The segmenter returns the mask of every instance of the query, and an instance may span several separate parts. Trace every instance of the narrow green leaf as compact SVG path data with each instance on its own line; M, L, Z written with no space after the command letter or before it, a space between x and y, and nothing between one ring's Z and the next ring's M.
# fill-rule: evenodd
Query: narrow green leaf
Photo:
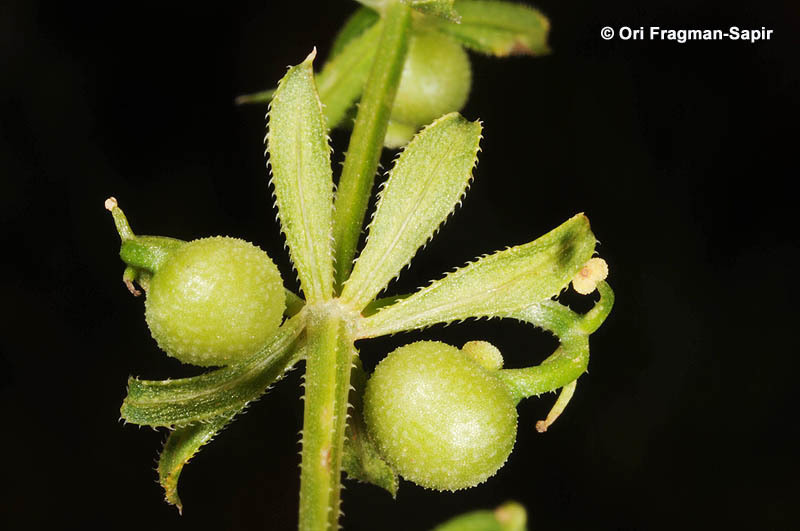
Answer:
M375 11L363 5L357 9L346 21L335 37L332 46L330 54L330 59L339 54L350 41L364 33L368 29L374 25L380 18L379 14Z
M303 356L302 349L292 348L305 324L305 314L299 314L286 322L268 345L248 361L209 372L195 377L162 381L149 381L130 378L128 384L128 394L121 407L121 415L128 422L157 427L186 425L201 420L209 420L215 417L239 410L249 402L258 398L266 388L279 378Z
M550 298L559 293L570 281L585 262L591 257L595 244L588 220L583 214L579 214L533 242L494 253L453 272L411 296L363 320L358 333L359 338L372 337L475 317L504 316Z
M422 13L447 20L456 23L460 22L460 13L456 11L454 4L454 0L403 0L414 9Z
M168 437L159 459L158 467L159 481L165 492L166 501L170 504L177 506L179 512L182 513L183 506L178 493L178 484L179 478L185 464L199 451L200 447L207 443L233 418L232 414L213 418L208 421L176 429Z
M363 419L363 395L367 377L361 365L360 359L356 356L355 361L351 374L351 387L350 400L351 408L348 422L342 463L343 469L350 479L373 484L386 490L395 498L399 485L398 476L383 459L367 431Z
M363 309L413 257L419 248L426 243L460 201L471 179L481 136L481 125L477 122L469 122L457 113L451 113L438 119L418 134L400 155L380 196L369 232L368 240L342 293L343 300L359 310Z
M481 53L502 57L512 55L542 55L550 52L547 42L550 24L547 18L540 12L528 6L502 1L491 1L461 0L456 3L456 8L461 16L460 24L445 22L439 23L439 30L455 38L469 48Z
M358 36L349 41L338 54L326 63L317 78L317 84L320 99L325 104L324 111L328 128L335 128L347 115L348 110L352 107L363 91L375 54L383 25L378 22Z
M275 88L257 92L239 95L234 100L235 105L257 104L262 103L269 103L272 99L276 90Z
M331 237L333 186L326 126L321 104L314 83L312 63L316 53L314 50L301 65L292 67L281 81L272 101L269 116L269 130L266 139L281 224L286 237L293 263L297 271L306 300L310 303L328 299L332 296L333 272Z

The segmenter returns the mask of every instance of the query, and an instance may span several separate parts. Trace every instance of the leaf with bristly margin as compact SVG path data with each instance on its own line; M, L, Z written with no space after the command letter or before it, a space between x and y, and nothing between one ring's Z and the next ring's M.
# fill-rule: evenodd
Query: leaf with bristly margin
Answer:
M544 55L550 52L547 42L550 25L549 20L542 13L531 7L514 3L501 1L486 1L462 0L456 2L456 8L461 16L460 24L443 21L439 23L439 30L455 38L465 46L480 53L502 57L512 55Z
M158 466L159 481L165 492L165 498L168 503L176 506L181 514L183 506L178 493L178 484L179 478L185 464L199 451L200 447L209 442L233 417L234 414L212 418L207 422L199 423L177 429L172 432L167 439L159 459Z
M460 19L460 13L454 8L454 0L402 0L414 9L424 14L429 15L458 23Z
M241 409L249 402L256 399L303 356L303 350L299 348L296 341L305 324L305 314L300 314L290 319L282 326L269 344L247 361L188 378L160 381L152 381L129 378L128 393L120 410L122 418L131 423L156 427L168 427L185 425L198 421L204 421Z
M362 34L376 23L380 18L379 14L375 11L365 6L361 6L348 18L335 37L331 49L330 58L333 58L340 53L349 42Z
M343 450L342 467L348 478L363 482L370 483L386 490L395 498L399 485L398 476L383 459L367 431L363 419L363 405L362 398L368 375L362 369L360 360L357 356L351 374L351 386L350 401L351 407Z
M457 113L451 113L439 118L416 135L398 158L382 191L369 230L367 243L357 260L353 271L342 292L342 300L361 311L390 282L413 257L419 248L425 244L458 204L471 179L481 136L480 122L469 122Z
M331 240L333 185L326 125L321 103L314 83L313 60L317 51L313 51L304 62L291 68L280 82L272 101L266 140L281 225L306 299L310 304L331 298L333 291L333 264Z
M582 266L591 258L596 241L590 229L589 220L580 213L537 240L483 257L449 274L405 299L381 310L360 322L358 338L372 337L470 318L504 316L555 296L568 284Z

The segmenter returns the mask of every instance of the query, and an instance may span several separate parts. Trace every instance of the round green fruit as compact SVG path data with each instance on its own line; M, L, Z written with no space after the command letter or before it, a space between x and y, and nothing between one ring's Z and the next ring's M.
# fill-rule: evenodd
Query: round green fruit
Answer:
M468 55L459 44L447 36L434 32L420 32L411 38L405 63L393 106L386 142L393 147L405 144L420 126L428 124L437 118L447 113L461 110L467 101L471 84L471 70Z
M490 477L504 464L514 445L517 425L516 405L503 383L492 373L457 348L440 342L424 341L403 346L390 353L377 367L367 384L364 399L364 418L370 432L387 462L404 478L424 487L439 490L456 490L475 486Z
M173 251L152 277L147 294L145 317L153 337L164 351L183 362L203 366L218 366L234 364L247 358L258 350L279 327L285 307L285 295L278 269L266 253L248 242L230 237L212 237L191 241Z

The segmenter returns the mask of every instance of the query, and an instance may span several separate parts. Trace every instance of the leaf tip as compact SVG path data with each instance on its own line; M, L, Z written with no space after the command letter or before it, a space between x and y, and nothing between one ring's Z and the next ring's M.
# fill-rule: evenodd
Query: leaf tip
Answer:
M178 512L180 517L183 515L183 506L181 501L176 492L171 496L169 494L165 497L167 504L174 505Z
M317 52L316 46L314 46L312 50L305 59L302 64L305 65L309 65L313 64L314 59L316 58Z
M581 212L577 214L572 218L583 223L589 228L592 226L588 217L584 212Z

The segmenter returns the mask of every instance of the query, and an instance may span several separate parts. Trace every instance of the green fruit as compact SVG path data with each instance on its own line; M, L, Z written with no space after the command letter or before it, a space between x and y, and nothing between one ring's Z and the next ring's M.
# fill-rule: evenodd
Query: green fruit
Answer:
M437 118L447 113L461 110L467 101L471 84L471 70L468 55L459 44L447 36L434 32L420 32L411 38L407 55L392 111L387 137L387 146L396 147L407 142L420 126L428 124Z
M277 268L266 253L248 242L228 237L213 237L191 241L171 253L153 276L147 293L145 317L153 337L164 351L183 362L203 366L216 366L233 364L247 358L258 350L278 328L285 308L285 296L280 275Z
M477 485L493 475L505 462L515 443L517 420L515 404L505 386L494 375L457 348L440 342L424 341L403 346L390 353L377 367L367 384L364 399L364 418L370 432L387 462L403 477L422 486L438 490L457 490Z

